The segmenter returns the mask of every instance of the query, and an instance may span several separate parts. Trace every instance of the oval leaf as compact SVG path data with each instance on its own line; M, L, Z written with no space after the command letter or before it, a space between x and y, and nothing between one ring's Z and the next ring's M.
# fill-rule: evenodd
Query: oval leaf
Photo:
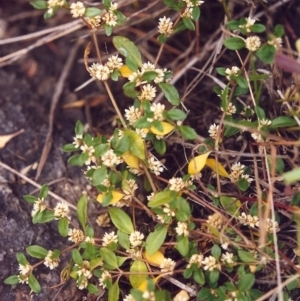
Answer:
M110 217L113 223L116 227L118 229L123 232L127 234L130 234L135 231L134 230L132 222L129 216L122 210L118 208L114 208L112 207L108 209Z
M112 192L112 201L111 199L110 204L115 204L119 201L124 197L124 194L119 192L115 190L113 191ZM101 203L103 203L103 200L105 196L105 194L102 194L102 193L97 196L97 201Z
M194 175L198 173L202 170L206 163L208 157L211 152L207 152L207 153L194 157L189 163L188 168L188 172L190 175Z
M84 194L79 200L77 206L77 216L80 223L83 229L85 230L87 218L87 198Z
M119 292L120 294L119 289L118 282L114 282L108 292L108 301L118 301L119 299Z
M173 131L175 127L172 125L166 122L161 122L163 128L162 131L158 130L156 127L152 126L150 128L151 132L156 135L163 136L168 134L172 131Z
M131 153L139 158L139 159L144 160L145 158L145 147L144 140L135 132L131 130L125 130L124 133L124 135L128 136L130 139L130 149Z
M43 259L47 256L48 252L46 249L37 245L33 245L26 248L26 252L31 256L35 258Z
M209 167L214 171L217 172L218 169L218 174L221 176L229 178L229 175L225 169L221 164L219 161L217 165L216 162L216 160L212 158L209 158L207 159L205 164Z
M172 85L168 83L160 83L159 86L167 99L172 105L179 105L180 103L180 99L179 94L175 87Z
M164 242L167 234L168 226L164 225L158 225L154 232L150 233L148 236L146 240L146 251L150 257L151 256L154 255L155 252L157 252Z
M148 272L146 264L142 261L138 260L135 260L132 265L130 269L130 273L129 280L133 288L139 288L140 285L147 280L148 277L146 273Z
M244 43L243 39L235 37L232 37L225 39L223 43L226 48L232 50L237 50L241 49L245 47L245 41Z
M140 169L139 168L139 158L131 153L130 151L127 151L121 156L122 158L130 168Z
M28 278L28 283L32 291L36 292L34 293L39 293L41 291L41 287L39 283L33 275L34 274L30 274Z
M152 265L156 267L159 267L161 263L162 263L165 258L162 252L158 250L158 251L151 255L146 251L143 253L144 257L148 262L151 266Z

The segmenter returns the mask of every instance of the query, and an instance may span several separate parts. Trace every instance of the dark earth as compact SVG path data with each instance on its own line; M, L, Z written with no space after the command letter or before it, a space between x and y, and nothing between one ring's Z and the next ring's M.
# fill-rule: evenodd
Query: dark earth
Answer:
M23 129L23 133L12 139L4 148L0 149L0 161L35 181L36 165L40 159L49 127L49 115L53 93L71 49L75 44L78 31L66 37L50 42L29 52L15 61L5 64L1 63L0 76L0 136L10 134ZM60 269L50 271L46 266L38 268L36 275L42 286L42 291L39 295L31 294L28 285L9 286L3 283L4 279L13 274L18 274L18 266L15 256L17 252L26 253L26 247L36 243L47 249L62 248L68 245L67 240L58 234L56 222L42 225L33 225L31 219L32 206L25 201L22 196L28 194L37 194L38 190L30 184L11 172L0 166L0 301L29 301L96 300L85 292L77 290L74 280L60 286ZM67 161L69 154L63 153L61 146L73 140L75 123L78 119L107 134L112 133L113 110L108 104L105 97L94 82L76 94L73 90L89 78L82 61L84 47L80 46L78 50L55 111L51 148L42 172L36 182L40 184L48 184L52 192L75 204L81 194L89 188L80 169L68 166ZM71 18L61 14L48 21L44 21L40 12L36 11L29 5L27 0L0 0L0 40L35 32L71 21ZM300 8L299 1L295 0L283 6L268 16L289 27L288 34L292 43L295 37L300 37ZM29 46L33 41L27 40L0 46L0 57ZM222 17L221 6L215 0L216 4L213 10L204 6L203 11L211 20L215 14L221 23ZM66 109L62 105L85 98L85 106ZM95 204L91 204L91 219L96 218ZM213 24L205 24L208 33L215 30ZM93 108L88 105L90 101L96 101L97 106ZM56 201L48 197L49 204L54 205ZM69 258L63 258L61 264L62 268ZM194 127L200 135L201 128ZM99 226L96 232L101 233ZM119 88L115 88L117 96ZM87 30L80 33L87 34ZM101 36L103 42L106 38ZM198 91L203 91L203 87Z

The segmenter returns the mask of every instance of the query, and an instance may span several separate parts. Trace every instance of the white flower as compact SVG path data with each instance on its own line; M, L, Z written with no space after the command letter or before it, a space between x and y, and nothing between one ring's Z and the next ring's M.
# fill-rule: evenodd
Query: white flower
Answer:
M79 276L83 275L85 278L90 279L92 276L92 272L90 270L90 265L89 261L85 260L84 260L81 265L80 267L76 264L75 263L75 267L78 267L79 268L77 272L78 277Z
M103 165L107 166L108 167L112 167L116 164L118 163L118 158L117 156L112 149L110 149L102 155L101 158Z
M103 287L104 288L106 288L106 286L105 282L112 279L112 277L110 273L108 271L104 270L100 278L99 279L99 285Z
M108 11L102 18L105 22L108 25L113 27L117 25L117 17L112 11Z
M68 217L69 209L68 205L66 203L60 202L62 203L58 203L54 209L54 215L56 219L60 219Z
M234 105L231 103L229 103L227 108L225 112L226 115L231 115L236 113L236 109L235 105ZM223 107L221 107L221 110L224 111Z
M65 1L63 0L48 0L47 4L48 8L60 7L64 5L65 3Z
M78 1L73 3L70 6L70 12L73 18L83 17L85 13L86 9L83 3L84 2Z
M135 231L131 233L129 237L129 240L132 247L136 247L141 245L143 241L144 237L144 234L143 234L138 231Z
M242 166L240 162L237 163L233 164L231 167L231 172L229 176L229 177L231 181L231 182L235 183L239 180L240 176L244 173L245 167L243 164Z
M224 253L226 254L222 254L221 259L222 262L229 264L234 264L233 258L233 254L228 252Z
M22 274L18 275L18 277L19 283L24 284L24 283L28 284L29 276L30 275L23 275Z
M253 178L249 178L251 177L247 174L243 174L242 173L241 178L246 180L249 184L253 181Z
M205 257L205 258L202 262L204 270L213 271L215 269L216 269L220 270L221 268L220 264L218 263L217 263L216 259L212 256L207 256L209 257Z
M163 212L167 214L168 216L173 217L175 216L175 210L174 212L171 208L170 210L168 203L167 205L166 203L163 209Z
M179 235L188 236L189 234L188 226L187 223L183 222L178 222L177 224L177 228L176 226L175 230L178 236Z
M187 268L189 268L193 265L191 264L195 264L199 267L201 267L203 259L203 255L201 254L194 254L190 257L189 262L187 266Z
M90 17L85 18L86 22L91 26L91 29L95 31L96 30L100 27L101 23L101 17L100 15L96 15L98 16Z
M109 246L112 243L116 243L117 245L118 241L118 237L115 233L114 231L113 231L109 233L105 232L105 233L102 240L102 246L105 247Z
M74 144L76 148L78 148L82 145L83 141L83 136L81 135L76 135L74 138L74 140L72 144Z
M195 2L195 4L190 0L184 0L182 1L186 2L187 7L192 8L196 6L199 6L205 2L203 1L199 1L199 0Z
M138 97L141 101L143 100L147 100L152 101L156 96L156 88L149 84L145 85L144 84L141 88L141 93Z
M251 228L258 227L259 225L259 218L256 216L246 215L245 211L244 213L243 211L239 217L238 217L241 224L245 226L250 226Z
M256 133L252 133L251 136L256 142L260 142L264 140L263 139L261 135L262 134Z
M84 143L84 144L81 145L80 148L84 154L85 153L88 154L88 157L86 161L85 160L85 165L89 165L93 162L95 162L96 158L95 159L94 154L95 150L93 146L89 146Z
M147 63L143 63L141 69L142 73L143 73L147 71L154 71L155 69L155 65L148 61Z
M118 7L118 3L111 3L111 7L110 5L109 9L111 11L117 10Z
M274 228L276 233L277 232L280 230L279 227L278 222L276 221L272 222L274 221L269 218L267 218L266 223L267 231L268 233L272 233Z
M223 224L223 220L222 216L218 213L214 213L213 215L208 216L207 223L208 224L214 227L219 230L221 229Z
M254 24L257 21L254 18L250 17L246 18L246 24L240 25L239 28L245 29L247 33L251 32L251 29L250 29Z
M128 119L129 124L132 125L142 116L142 113L140 109L138 108L133 107L135 106L131 106L127 109L125 109L125 117L127 121Z
M181 13L181 17L184 18L184 17L188 18L192 18L192 16L193 8L191 7L186 7L183 13Z
M177 191L178 192L182 190L186 187L185 183L182 178L177 177L177 178L174 177L169 180L169 189L173 191Z
M159 23L158 28L159 33L164 34L167 36L171 35L173 32L173 23L170 18L166 18L166 16L163 16L165 17L159 19Z
M88 236L85 238L85 242L89 243L94 245L95 243L95 241L93 237Z
M136 181L132 179L130 179L126 181L126 183L128 185L124 185L128 187L124 187L123 192L126 194L124 198L126 200L130 199L133 195L134 197L134 192L137 190L138 186L136 183Z
M175 268L176 262L174 261L170 258L164 258L160 265L161 272L173 272L174 268Z
M156 68L155 71L158 75L157 76L154 80L155 83L157 84L162 82L165 81L164 75L165 76L164 72L168 71L167 70L166 68L162 70L163 69Z
M261 44L260 38L257 36L251 36L249 37L245 40L246 48L250 51L254 52L258 50L260 48Z
M144 293L143 291L142 298L148 301L154 301L156 300L154 292L149 292L147 289Z
M135 131L141 138L145 139L147 135L147 134L149 131L149 129L145 128L141 128L143 129L135 129ZM138 172L139 174L139 170L137 170Z
M108 80L110 76L110 70L108 66L97 63L93 63L88 69L89 72L91 76L98 80L103 81Z
M230 243L226 242L222 244L221 243L221 247L225 250L227 250L229 245L229 244Z
M142 253L141 250L137 249L131 249L133 248L126 250L126 253L128 253L130 257L135 258L140 258L142 257Z
M272 124L272 121L268 119L263 119L265 118L259 120L259 124L262 126L268 126Z
M270 45L272 45L277 49L282 47L282 38L278 37L273 37L273 39L268 41L267 43Z
M127 294L123 300L124 301L136 301L132 295L130 293L128 296Z
M106 65L109 69L111 73L116 69L120 69L123 65L122 59L117 56L119 55L115 55L108 58L108 63L107 61Z
M150 110L154 113L153 118L153 120L163 121L164 119L163 113L165 109L165 105L160 103L154 103L150 106Z
M188 301L190 298L189 294L184 290L181 290L180 292L176 294L172 301Z
M230 69L231 68L226 68L225 72L227 75L226 77L229 81L231 78L229 77L233 76L235 77L239 75L240 68L236 67L238 66L234 66Z
M72 242L77 243L83 241L85 237L83 232L79 229L78 229L72 228L74 229L69 229L68 234L69 238L67 239Z
M50 268L51 270L56 268L57 266L58 268L59 262L59 258L54 259L50 258L53 256L53 251L49 250L47 255L44 260L44 265Z
M158 176L162 171L163 173L163 167L162 163L158 160L151 154L149 154L148 161L148 166L151 172Z
M210 126L208 132L210 137L214 139L217 139L217 137L219 129L219 125L216 125L214 122L214 124Z
M26 265L19 264L19 270L21 275L26 275L32 270L32 266L31 265L27 263Z
M84 277L83 277L80 282L79 284L80 277L77 281L76 281L78 289L82 290L86 288L88 285L88 279Z
M36 214L36 213L44 211L46 208L45 201L44 203L44 198L38 198L37 201L34 202L32 211L31 214L33 218Z

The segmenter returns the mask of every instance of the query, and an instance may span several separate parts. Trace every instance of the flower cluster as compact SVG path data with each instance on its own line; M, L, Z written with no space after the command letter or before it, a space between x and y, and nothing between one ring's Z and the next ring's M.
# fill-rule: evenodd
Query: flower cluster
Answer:
M217 229L219 230L223 227L222 226L224 223L223 217L218 213L214 213L213 215L208 216L208 217L207 221L206 221L208 225L212 226Z
M77 273L78 278L77 281L77 287L81 290L87 287L88 285L88 278L89 280L92 276L92 273L90 269L90 265L89 261L85 260L84 260L80 266L76 264L74 266L74 271L78 272Z
M219 127L219 125L214 124L210 126L208 131L209 135L212 139L217 139L218 135Z
M238 76L240 71L240 68L236 67L238 66L234 66L230 69L231 68L226 68L225 73L227 74L226 78L229 80L230 80Z
M170 258L164 258L160 265L161 272L173 272L174 269L176 265L176 262L174 261Z
M249 177L249 175L245 173L245 169L246 169L245 165L242 165L239 161L238 163L234 163L231 167L231 172L229 176L230 180L234 183L238 182L240 178L244 179L249 183L250 183L254 180L253 179Z
M103 247L107 247L112 243L116 243L114 244L118 243L118 237L113 230L112 232L108 233L106 232L103 237L102 240L102 245Z
M83 241L85 239L84 232L83 234L82 230L73 228L74 229L69 229L68 234L69 238L67 239L72 242L77 243Z
M202 262L203 268L205 270L209 271L213 271L214 269L221 270L221 266L219 262L212 256L207 256L209 257L205 257Z
M262 226L266 228L268 233L273 233L273 231L278 232L280 229L277 221L273 221L273 220L269 218L268 217L264 223L263 222L259 220L258 216L253 216L249 214L248 215L244 212L242 212L240 216L238 218L241 224L245 226L249 226L249 227L253 228L257 227Z
M187 235L189 235L188 224L184 222L179 222L178 221L177 226L175 229L177 235L189 236Z
M247 38L246 37L245 44L246 48L250 51L253 52L257 51L260 47L261 45L261 41L259 37L257 36L251 36Z
M130 243L133 248L140 246L142 243L144 238L144 234L140 233L139 231L135 231L130 234L129 239Z
M159 19L159 23L158 28L159 33L164 34L167 36L170 36L173 32L173 23L170 18L166 18L164 15L164 17Z
M111 282L112 277L110 273L108 271L104 270L99 279L99 285L103 287L104 288L106 288L109 282Z
M68 218L66 217L68 217L69 209L68 205L65 203L61 203L63 202L59 203L58 203L54 209L54 215L56 219Z
M185 3L186 1L186 7L183 13L181 13L181 17L184 18L184 17L188 18L192 18L193 8L199 6L205 2L203 1L201 1L197 0L199 1L184 0Z
M58 268L59 262L59 258L55 258L55 259L52 258L54 254L53 255L53 251L49 250L47 255L44 260L44 265L50 268L51 270L56 268L57 266Z
M86 9L83 3L84 2L78 1L77 2L73 2L70 6L70 12L73 18L83 17L86 11Z
M38 212L41 212L45 210L46 209L46 205L44 201L44 198L39 198L34 202L32 211L31 214L33 218Z
M158 176L162 171L163 173L163 164L158 160L153 156L155 155L149 154L148 160L148 164L149 170L153 173Z
M250 17L249 17L247 18L246 19L246 23L238 26L240 27L240 28L245 30L248 34L249 33L251 32L251 28L254 24L257 21L254 18Z

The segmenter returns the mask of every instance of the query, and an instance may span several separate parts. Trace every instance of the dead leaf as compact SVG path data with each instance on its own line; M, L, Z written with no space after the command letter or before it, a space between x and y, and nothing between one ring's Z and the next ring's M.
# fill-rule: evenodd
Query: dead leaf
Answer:
M4 135L0 136L0 149L4 148L5 146L10 140L24 132L24 129L22 129L12 134L6 135Z

